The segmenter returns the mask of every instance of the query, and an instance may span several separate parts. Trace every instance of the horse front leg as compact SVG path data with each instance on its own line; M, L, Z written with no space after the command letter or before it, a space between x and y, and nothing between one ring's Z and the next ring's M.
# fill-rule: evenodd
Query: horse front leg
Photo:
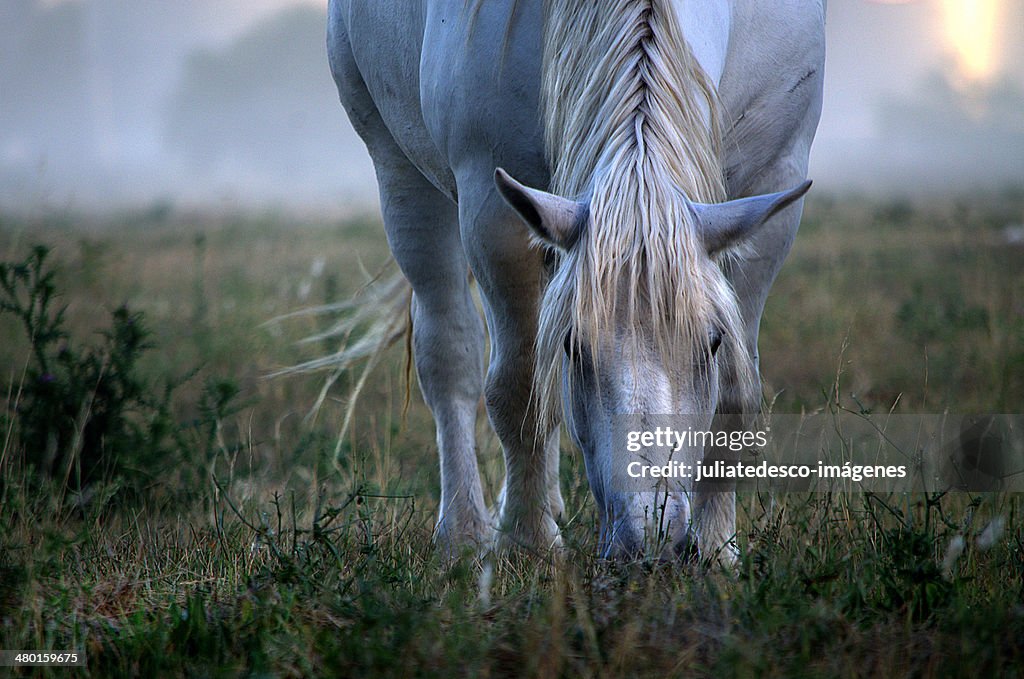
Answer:
M476 459L475 425L482 385L484 350L483 327L470 292L466 260L461 244L457 205L436 189L406 156L379 113L355 61L340 5L333 3L329 33L331 69L350 120L366 144L377 171L383 219L391 251L412 288L413 351L421 390L435 421L441 473L440 503L434 537L441 552L451 556L465 548L479 548L491 536Z
M562 510L562 500L558 485L558 427L552 424L542 426L532 389L539 302L544 278L542 252L530 246L522 222L505 204L494 190L490 188L475 201L472 196L460 196L460 218L464 248L483 295L491 345L491 353L484 390L489 419L502 445L506 474L496 509L496 546L500 549L517 549L544 554L560 544L560 534L555 519Z
M753 423L759 411L762 391L758 348L759 326L769 292L795 239L802 213L803 198L777 213L748 240L742 254L726 263L725 271L736 293L744 329L743 347L748 353L753 370L752 392L756 403L741 397L738 387L727 378L721 384L719 415L724 416L728 431L748 429ZM698 538L698 547L702 558L714 559L724 564L734 563L738 554L735 541L736 523L735 493L722 491L701 492L699 488L695 495L694 527ZM801 184L806 177L806 153L783 156L742 188L730 187L731 191L744 195L757 195L784 190ZM812 129L818 113L812 109L805 124Z

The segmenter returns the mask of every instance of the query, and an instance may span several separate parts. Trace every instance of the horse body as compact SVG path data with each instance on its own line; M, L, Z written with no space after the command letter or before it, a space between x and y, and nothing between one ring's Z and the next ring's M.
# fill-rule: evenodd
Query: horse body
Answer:
M699 412L706 420L717 411L751 410L720 363L756 364L757 330L767 293L793 241L799 221L801 191L780 194L805 180L809 149L820 113L824 8L819 0L762 3L755 0L619 3L638 25L608 37L613 69L631 68L654 82L668 57L659 34L679 30L706 86L718 94L679 104L704 129L674 130L716 136L715 119L721 120L720 169L703 169L710 196L673 175L669 154L656 145L661 115L645 102L635 112L617 110L613 96L591 102L593 115L573 109L576 99L558 95L602 87L578 82L591 71L567 60L566 73L550 73L559 57L545 52L545 26L557 10L570 14L591 3L441 0L401 3L330 1L327 50L343 104L375 163L388 244L413 288L413 343L421 389L436 421L442 472L442 497L436 539L447 546L486 540L493 523L485 510L476 461L473 423L481 393L505 454L506 474L496 525L502 542L546 549L558 542L559 491L557 418L547 416L536 397L540 380L564 376L570 432L581 445L601 515L605 553L639 551L651 498L617 496L606 489L608 458L607 419L612 412ZM585 248L600 259L603 239L602 204L612 200L619 185L603 176L627 174L642 161L651 166L626 183L665 209L642 227L684 254L690 264L678 283L694 293L672 299L710 298L709 320L683 309L673 331L658 328L664 305L620 277L596 292L624 303L608 305L605 325L567 328L566 355L554 361L544 345L553 343L558 306L580 308L582 295L552 297L553 285L568 289L580 275ZM695 531L702 552L720 550L734 529L734 502L731 496L679 497L662 507L677 524L670 542L682 543ZM671 344L720 317L734 346L715 359L719 336L698 372L679 369L671 349L638 356L636 346ZM492 357L485 374L482 325L470 296L467 267L481 285ZM549 127L562 119L606 137L575 142ZM742 236L747 246L720 265L712 256ZM583 370L573 361L586 347L606 368ZM607 110L622 118L619 131L602 132ZM694 204L762 194L770 196L718 206ZM677 76L660 94L697 86ZM553 195L527 186L548 188L553 180L574 195ZM625 355L621 329L640 327ZM656 257L655 245L644 245L638 259ZM619 41L640 55L614 55ZM581 144L593 146L590 162L583 162ZM584 37L575 44L585 63L587 46ZM640 323L634 315L636 299L644 299ZM676 28L655 25L660 18L679 22ZM659 225L671 214L681 225ZM677 239L663 240L663 226ZM628 371L608 367L626 362Z

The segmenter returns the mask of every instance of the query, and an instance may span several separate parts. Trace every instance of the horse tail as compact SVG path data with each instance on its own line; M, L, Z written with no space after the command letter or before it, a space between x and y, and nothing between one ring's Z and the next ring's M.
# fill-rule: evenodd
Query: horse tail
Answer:
M328 373L317 399L307 416L307 420L315 420L331 388L342 375L362 364L361 370L352 383L341 428L338 435L334 457L335 463L347 434L357 402L369 376L390 347L400 340L404 340L406 388L403 409L403 417L409 405L411 393L412 349L411 285L399 271L387 276L387 265L345 301L305 309L272 319L269 324L301 316L323 316L340 317L337 321L327 329L300 340L300 344L322 343L338 339L340 343L339 349L332 354L303 362L271 373L269 377L320 372Z

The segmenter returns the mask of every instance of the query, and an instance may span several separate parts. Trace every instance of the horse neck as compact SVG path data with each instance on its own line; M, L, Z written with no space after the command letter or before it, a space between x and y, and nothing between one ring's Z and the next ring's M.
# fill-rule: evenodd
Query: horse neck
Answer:
M638 172L645 184L680 190L692 199L711 202L725 197L719 150L718 102L711 83L689 48L671 0L551 0L546 4L542 96L547 152L552 168L552 191L567 197L581 197L592 191L600 173Z

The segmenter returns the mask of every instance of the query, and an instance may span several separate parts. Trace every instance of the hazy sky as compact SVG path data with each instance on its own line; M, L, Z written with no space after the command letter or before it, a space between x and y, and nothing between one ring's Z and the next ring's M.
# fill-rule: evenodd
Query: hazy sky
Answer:
M280 204L348 211L373 201L374 185L367 158L337 102L323 52L323 0L0 0L0 207L24 209L165 203L238 206ZM906 192L956 186L1024 184L1024 0L830 0L825 105L810 172L821 187Z
M1024 184L1024 2L1020 0L917 0L903 1L832 0L828 3L826 85L824 110L812 156L812 172L823 185L839 188L851 186L879 189L921 186L929 189L970 184Z

